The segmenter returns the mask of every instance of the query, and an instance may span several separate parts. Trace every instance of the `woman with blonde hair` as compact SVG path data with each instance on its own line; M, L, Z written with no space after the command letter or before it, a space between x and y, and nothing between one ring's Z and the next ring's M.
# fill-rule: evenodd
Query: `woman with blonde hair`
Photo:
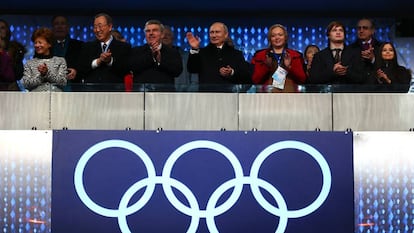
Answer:
M252 77L253 83L263 85L268 85L272 87L271 92L297 92L297 85L305 83L306 77L307 77L304 68L304 60L302 54L295 50L288 48L288 33L286 28L280 24L275 24L269 28L268 37L269 47L258 51L254 55L251 62L254 66L254 69Z

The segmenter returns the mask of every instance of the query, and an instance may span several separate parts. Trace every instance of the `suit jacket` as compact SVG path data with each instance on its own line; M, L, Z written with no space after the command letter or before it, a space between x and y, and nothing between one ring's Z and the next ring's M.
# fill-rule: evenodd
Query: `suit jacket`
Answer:
M90 83L123 83L123 79L125 75L129 72L128 65L128 60L131 50L130 44L113 39L108 48L112 53L113 62L112 66L106 65L102 65L92 70L92 61L98 58L102 52L101 43L97 40L90 42L85 43L82 47L82 50L79 65L78 75L80 75L85 82Z
M367 77L364 73L363 63L362 62L359 49L357 49L345 46L341 54L341 62L343 66L348 66L347 74L343 76L339 76L334 73L333 68L335 61L332 52L329 47L326 48L315 54L312 61L312 65L309 74L308 83L313 84L349 84L366 83Z
M368 78L375 73L375 61L374 63L371 61L366 59L362 59L363 66L364 70L364 72ZM374 49L375 59L376 60L380 57L380 53L379 49L382 44L383 43L379 41L374 38L372 38L371 45L372 45ZM352 48L359 49L360 53L363 49L362 41L358 39L357 40L349 46Z
M152 52L150 46L147 44L133 48L129 63L130 65L130 70L132 70L134 74L134 83L162 83L173 84L175 77L180 75L183 69L182 59L180 54L178 50L169 47L165 45L162 45L161 50L161 60L159 64L154 60Z
M252 83L251 79L252 69L249 63L246 62L241 51L225 44L220 50L214 45L210 43L207 47L201 48L197 54L190 54L187 63L187 68L190 73L199 73L199 84L241 84ZM230 65L234 70L234 75L230 77L222 77L219 72L220 67Z
M68 69L69 68L73 68L77 70L78 71L79 62L80 56L84 42L79 40L73 39L69 37L67 37L63 48L59 48L61 45L56 42L55 43L53 47L53 53L55 56L64 57L66 61ZM77 77L72 81L78 82L82 81Z

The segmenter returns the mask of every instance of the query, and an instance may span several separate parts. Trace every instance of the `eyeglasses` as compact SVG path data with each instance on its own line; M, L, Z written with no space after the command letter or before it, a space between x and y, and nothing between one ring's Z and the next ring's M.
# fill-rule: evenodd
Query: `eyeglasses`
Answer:
M94 30L99 29L100 30L104 28L104 27L108 25L109 24L96 24L98 25L93 25L93 28Z
M361 29L366 30L367 30L371 28L368 26L358 26L357 29L359 30L363 30Z

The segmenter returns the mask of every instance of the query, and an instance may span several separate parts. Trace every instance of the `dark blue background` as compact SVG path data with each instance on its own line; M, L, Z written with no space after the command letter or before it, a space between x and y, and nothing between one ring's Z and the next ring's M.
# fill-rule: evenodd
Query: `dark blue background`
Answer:
M40 2L36 1L19 1L8 1L0 6L0 10L10 10L35 14L41 12L58 10L76 13L83 13L96 12L104 10L112 14L116 13L137 12L145 13L145 11L151 11L151 14L162 11L174 14L180 12L180 16L185 11L188 15L195 11L211 14L219 12L225 12L228 14L244 11L252 12L257 11L264 11L282 15L303 12L315 16L321 16L314 13L324 13L332 15L343 14L353 14L357 13L370 16L374 14L393 14L400 17L402 12L408 13L412 10L410 0L381 0L383 1L369 0L360 1L354 0L337 0L329 2L322 0L315 0L311 1L305 0L288 1L270 0L241 1L239 0L211 0L207 1L169 0L161 0L153 1L145 0L134 1L128 0L106 1L91 0L87 1L81 0L62 1L46 0ZM9 12L2 12L6 14Z
M248 176L253 161L262 150L274 143L286 140L296 140L304 142L314 147L325 157L331 169L332 177L331 191L327 199L319 209L307 216L288 220L287 233L299 232L304 233L345 233L354 232L353 152L352 135L340 132L233 132L163 131L159 133L150 131L54 131L53 146L52 179L52 232L66 233L81 232L93 232L108 233L119 232L117 219L104 217L92 212L79 200L74 188L73 179L74 169L81 155L94 144L108 139L119 139L128 141L141 147L151 158L158 176L160 176L167 157L178 147L193 140L209 140L217 142L227 147L237 156L243 167L244 176ZM303 208L313 201L320 192L322 175L317 163L306 153L295 149L288 149L279 151L267 158L260 169L259 176L274 185L283 196L290 210ZM88 162L84 172L84 183L89 196L98 204L107 208L116 208L121 197L130 186L147 175L142 161L133 153L124 149L112 148L101 151ZM197 149L186 153L176 162L171 175L185 184L197 197L201 209L205 209L206 203L212 192L225 181L235 176L229 161L217 152L204 149ZM238 201L230 210L214 219L220 232L229 233L249 232L254 233L274 232L278 224L279 218L268 213L255 201L248 185L245 185L241 196ZM148 204L140 211L127 217L127 222L132 232L158 233L169 232L185 232L190 222L190 218L176 210L167 200L160 185L156 185L155 192ZM197 232L208 232L204 219L202 219ZM185 203L185 198L176 190L175 194ZM138 192L130 203L134 203L142 192ZM268 195L262 190L264 197ZM226 194L221 199L226 200ZM272 203L271 198L266 199Z

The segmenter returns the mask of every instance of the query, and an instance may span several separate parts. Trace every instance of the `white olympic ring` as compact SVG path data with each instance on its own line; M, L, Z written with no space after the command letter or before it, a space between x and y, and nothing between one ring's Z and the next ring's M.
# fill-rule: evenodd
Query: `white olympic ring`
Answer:
M94 212L103 216L110 217L117 217L119 214L119 210L115 209L109 209L102 207L98 205L90 199L85 190L83 182L83 172L87 163L91 157L101 150L109 148L116 147L127 149L133 152L139 156L142 160L147 168L148 178L155 178L156 174L155 169L149 156L140 148L134 144L126 141L120 140L108 140L96 144L90 148L82 155L77 164L75 170L74 177L74 181L75 189L79 197L86 206ZM127 215L134 213L144 206L149 200L155 188L155 184L150 184L144 193L142 198L129 208Z
M186 233L197 233L200 218L205 218L210 233L219 233L213 218L226 212L238 201L243 189L243 185L247 184L251 186L252 193L256 200L265 210L274 215L280 217L279 223L275 233L284 233L289 218L299 218L310 214L319 208L324 202L329 194L331 186L331 172L328 164L320 152L308 144L297 141L283 141L272 144L259 153L252 165L249 177L243 175L243 170L239 161L232 151L219 143L206 140L191 141L177 148L168 158L164 166L161 176L156 176L155 168L149 156L141 148L134 144L123 140L108 140L96 144L89 148L80 158L75 168L74 179L75 190L83 203L91 210L100 215L108 217L117 217L120 230L124 233L131 233L126 217L140 210L150 199L155 189L155 184L161 184L168 200L178 211L191 217L191 222ZM83 182L83 172L89 159L100 151L111 147L123 148L135 153L143 161L149 176L137 182L130 187L121 198L118 209L108 209L93 202L86 192ZM323 184L319 195L309 206L297 210L289 210L282 195L274 186L258 177L260 168L265 159L274 153L283 149L298 149L311 155L320 166L323 177ZM205 210L200 209L197 199L189 188L181 182L171 177L173 166L180 157L189 151L201 148L215 150L225 156L234 168L234 177L220 185L212 194L209 199ZM145 186L146 188L140 200L128 207L128 204L133 195ZM260 188L264 189L271 194L277 203L278 207L271 205L262 195ZM173 192L172 187L180 191L187 199L189 206L180 202ZM225 192L234 187L229 198L219 206L215 206L219 199Z
M301 150L308 153L316 160L320 167L322 171L323 177L323 183L321 191L319 195L316 200L305 208L299 210L289 211L285 212L277 209L273 209L273 207L266 200L262 195L258 186L254 183L251 184L252 191L257 201L258 197L258 202L265 206L262 206L271 213L277 213L277 216L282 216L286 215L289 218L297 218L302 217L311 213L320 207L326 199L330 191L331 183L331 173L328 164L322 155L314 148L309 145L302 142L294 141L282 141L269 146L260 153L255 160L251 168L250 177L254 178L258 178L259 169L261 165L266 158L273 153L283 149L293 148Z

